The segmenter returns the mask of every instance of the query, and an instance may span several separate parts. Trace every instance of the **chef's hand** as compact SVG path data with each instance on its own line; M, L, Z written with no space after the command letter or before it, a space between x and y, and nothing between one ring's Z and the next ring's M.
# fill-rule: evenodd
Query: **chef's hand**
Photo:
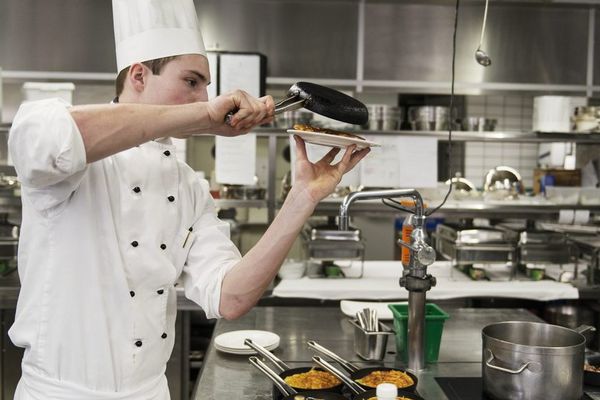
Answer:
M220 96L208 102L208 110L210 127L208 128L214 133L226 136L235 136L249 132L254 127L268 123L273 120L274 112L274 102L272 96L265 96L260 98L256 98L245 92L240 90ZM228 124L225 121L226 115L232 111L235 111Z
M331 164L340 150L339 148L332 148L322 159L315 163L312 163L308 160L305 143L299 136L294 136L296 144L295 182L295 186L302 190L306 190L310 198L315 204L332 193L341 180L342 176L353 168L370 152L370 148L366 148L361 150L356 150L356 144L346 148L342 158L337 164Z

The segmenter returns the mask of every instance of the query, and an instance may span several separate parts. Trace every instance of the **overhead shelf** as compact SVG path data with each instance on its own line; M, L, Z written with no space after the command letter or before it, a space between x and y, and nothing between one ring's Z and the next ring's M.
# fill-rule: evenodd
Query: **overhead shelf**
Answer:
M588 210L592 213L596 212L600 212L600 205L567 205L545 204L526 204L519 202L514 203L497 201L491 202L462 201L462 202L450 201L445 205L432 216L437 217L449 216L464 217L511 217L515 218L546 217L553 218L558 216L559 212L564 209L575 210ZM379 213L396 214L401 215L406 213L384 205L380 200L366 200L353 203L350 208L350 215L361 213ZM322 201L317 207L316 213L322 215L330 215L339 213L339 209L341 204L342 199ZM440 203L437 201L428 203L430 207L435 207Z
M533 143L570 142L589 144L600 144L600 133L560 132L547 133L543 132L494 131L477 132L467 131L452 131L452 141L459 141L488 142L510 142ZM423 137L433 137L443 140L448 140L448 131L422 131L406 130L384 131L358 130L349 130L349 132L355 132L365 136L374 135L420 136ZM252 131L259 136L268 136L275 135L284 137L288 135L285 128L259 128Z

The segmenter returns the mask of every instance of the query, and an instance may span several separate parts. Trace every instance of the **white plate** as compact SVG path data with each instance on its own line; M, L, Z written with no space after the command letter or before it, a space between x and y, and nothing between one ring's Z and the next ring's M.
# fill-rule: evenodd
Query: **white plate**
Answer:
M355 318L356 316L356 312L361 311L365 308L375 309L379 320L393 320L393 316L392 312L388 307L389 304L401 304L404 302L395 302L391 303L381 302L363 302L343 300L340 303L341 311L346 315L350 317Z
M379 147L380 145L376 143L364 140L342 136L317 132L299 131L301 130L288 129L287 132L299 136L307 142L310 143L332 147L346 148L347 147L356 144L358 149L361 149L369 147Z
M247 338L251 339L253 342L269 350L277 348L280 342L280 337L275 333L267 331L253 330L240 330L225 333L218 336L214 339L214 344L216 349L225 352L233 354L255 354L256 352L244 344L244 340Z

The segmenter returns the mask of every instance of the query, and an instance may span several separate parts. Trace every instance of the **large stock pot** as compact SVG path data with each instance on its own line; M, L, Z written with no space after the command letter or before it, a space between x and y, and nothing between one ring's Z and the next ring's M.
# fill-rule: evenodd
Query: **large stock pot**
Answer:
M484 393L492 399L531 400L579 400L583 394L583 373L585 344L586 340L582 333L593 328L584 326L574 330L551 324L533 322L512 321L492 324L485 327L482 332L483 344L482 366L483 386Z

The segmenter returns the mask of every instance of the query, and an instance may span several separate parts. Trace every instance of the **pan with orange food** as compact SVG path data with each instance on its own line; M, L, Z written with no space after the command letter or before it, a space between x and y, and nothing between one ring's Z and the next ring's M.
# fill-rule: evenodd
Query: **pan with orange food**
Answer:
M282 400L308 400L312 399L317 400L348 400L341 393L337 393L324 391L304 391L300 392L293 388L274 371L267 366L260 360L257 357L253 356L249 358L249 362L269 378L282 396Z
M379 383L392 383L404 391L413 392L416 390L418 380L416 376L407 371L395 368L380 366L374 367L360 368L349 362L330 350L320 345L314 341L307 341L308 346L331 359L341 365L344 369L350 373L350 379L366 390L375 389Z
M250 339L246 339L244 343L248 346L273 363L279 371L277 374L284 382L296 391L303 393L309 391L317 393L326 393L324 392L341 393L344 386L340 380L331 373L318 368L313 368L312 366L304 367L291 368L272 353L261 346L256 344ZM273 392L273 399L277 400L282 398L277 386L278 385L274 385Z
M327 371L331 373L341 380L348 388L352 393L352 400L367 400L376 399L376 389L366 389L324 360L317 356L313 356L313 361ZM397 399L404 400L425 400L421 397L413 392L398 388L397 395Z

